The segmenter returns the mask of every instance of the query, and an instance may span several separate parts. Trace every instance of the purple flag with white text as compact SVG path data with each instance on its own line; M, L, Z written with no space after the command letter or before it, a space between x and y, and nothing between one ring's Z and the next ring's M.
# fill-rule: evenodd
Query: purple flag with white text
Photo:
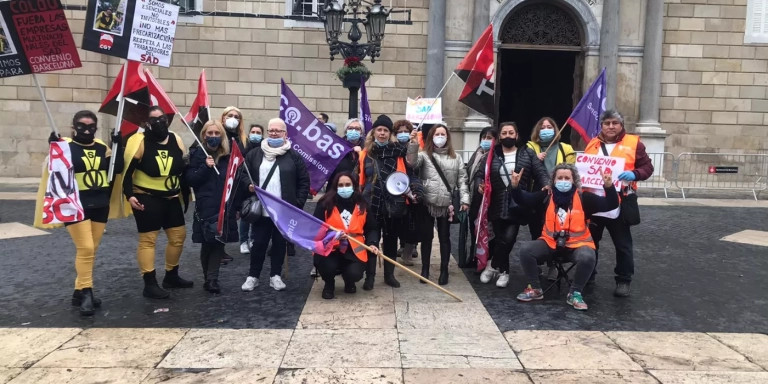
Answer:
M587 91L569 117L566 122L580 134L584 142L588 142L599 134L601 130L599 119L601 114L605 111L605 105L606 101L605 92L606 88L605 71L604 67L600 74Z
M372 127L372 118L370 110L367 92L365 82L365 78L361 83L361 99L360 103L361 119L363 121L363 125L364 129L363 136L364 137L371 131Z
M284 237L294 244L326 257L332 251L342 233L333 230L326 224L313 216L258 187L254 187L256 194L275 225Z
M344 156L352 149L346 141L325 127L323 123L317 119L315 114L308 110L300 100L281 79L281 91L280 118L285 121L287 128L287 136L291 143L291 148L295 151L304 159L311 181L310 187L313 194L320 190L330 175Z

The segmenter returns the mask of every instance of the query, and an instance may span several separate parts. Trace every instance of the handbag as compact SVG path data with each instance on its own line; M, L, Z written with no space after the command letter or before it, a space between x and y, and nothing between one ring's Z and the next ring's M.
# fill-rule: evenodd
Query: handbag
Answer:
M253 195L244 201L241 207L240 214L240 219L252 224L254 223L263 216L263 206L257 196ZM275 161L261 187L262 189L266 188L274 173L277 167L277 158Z
M430 160L435 168L437 172L445 186L447 191L451 194L451 204L453 208L454 215L451 219L449 215L449 224L457 224L461 222L461 216L459 215L461 206L460 196L460 192L458 186L458 179L457 182L457 186L452 189L441 169L432 155L429 155Z
M620 211L620 218L629 226L639 225L641 221L637 193L629 186L622 188L621 194Z

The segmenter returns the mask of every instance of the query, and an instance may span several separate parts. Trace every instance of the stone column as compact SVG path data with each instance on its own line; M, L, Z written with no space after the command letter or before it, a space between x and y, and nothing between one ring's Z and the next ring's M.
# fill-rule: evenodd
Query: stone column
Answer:
M425 97L435 97L442 87L444 81L445 45L446 11L446 0L430 0L429 5L429 15L426 68L427 67L425 86Z
M663 24L663 0L647 0L644 41L644 52L642 66L642 75L640 91L639 117L635 132L642 136L648 152L655 153L664 151L664 144L667 132L661 128L659 120L661 85L662 62Z
M620 0L604 0L603 4L602 21L600 33L599 68L606 68L606 108L611 109L615 107L617 80L618 48L620 29Z
M485 116L471 109L470 109L463 128L464 143L463 150L473 150L477 148L477 139L480 131L485 127L491 124L491 121ZM490 0L475 0L474 3L473 15L472 44L477 41L488 26L490 22Z

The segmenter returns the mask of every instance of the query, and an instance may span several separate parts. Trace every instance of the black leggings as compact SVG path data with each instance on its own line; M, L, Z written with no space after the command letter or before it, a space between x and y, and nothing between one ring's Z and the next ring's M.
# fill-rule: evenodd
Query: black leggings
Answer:
M217 242L215 243L202 243L201 246L200 255L201 263L205 280L218 280L221 260L224 253L224 244Z
M385 218L381 224L382 232L382 239L381 250L383 254L392 259L396 258L397 253L398 239L403 231L407 229L407 219L393 219ZM368 260L366 264L366 277L371 277L375 276L376 272L377 256L368 251ZM384 275L393 275L395 266L388 262L383 262Z
M430 229L435 227L435 221L437 225L438 238L440 247L441 268L447 267L450 257L451 248L450 233L450 224L447 217L443 217L435 218L429 215L427 221ZM422 265L429 265L431 256L432 242L434 236L432 231L430 231L430 236L421 243L421 249Z
M508 273L510 269L510 254L514 246L519 231L520 225L504 220L493 220L493 228L495 236L494 241L493 254L491 266L503 273Z

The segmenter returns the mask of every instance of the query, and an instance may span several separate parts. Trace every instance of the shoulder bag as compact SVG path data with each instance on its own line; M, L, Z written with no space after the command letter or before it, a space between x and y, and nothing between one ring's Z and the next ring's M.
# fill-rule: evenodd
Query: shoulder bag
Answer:
M457 182L457 187L451 188L444 174L441 169L432 155L429 155L429 158L445 186L447 191L451 194L451 204L454 210L454 214L452 219L449 220L450 224L455 224L460 223L461 219L459 214L461 206L460 196L460 192L458 187L458 179Z
M249 223L255 223L259 218L263 216L263 207L257 196L253 195L243 202L240 212L240 216L241 220L244 220ZM261 187L262 189L266 188L274 173L278 165L278 159L276 158L274 163Z

